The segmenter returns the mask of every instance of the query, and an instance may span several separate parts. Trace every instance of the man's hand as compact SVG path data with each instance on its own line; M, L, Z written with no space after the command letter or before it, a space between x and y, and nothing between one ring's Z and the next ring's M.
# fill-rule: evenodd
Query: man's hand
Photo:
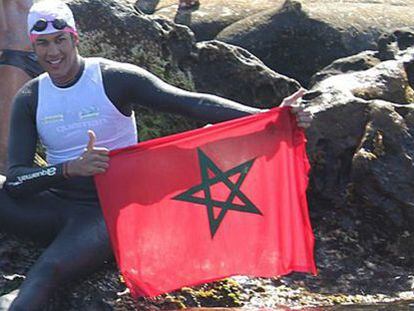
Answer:
M68 162L66 172L70 177L77 176L92 176L96 174L103 173L105 172L109 165L108 163L109 159L109 150L105 148L99 148L95 147L96 135L92 130L88 130L89 141L86 148L84 153L77 159Z
M302 128L308 128L311 124L313 117L312 113L308 110L306 110L305 106L300 104L301 99L303 95L304 95L306 90L302 88L293 94L283 99L282 104L278 107L289 107L293 108L291 110L296 116L298 126Z

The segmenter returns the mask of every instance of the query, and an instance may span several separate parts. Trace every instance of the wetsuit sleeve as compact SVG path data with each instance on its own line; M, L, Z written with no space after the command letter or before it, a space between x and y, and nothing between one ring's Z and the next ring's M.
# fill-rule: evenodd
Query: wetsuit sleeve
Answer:
M261 112L262 110L243 105L227 99L218 96L202 93L190 92L173 86L163 81L154 75L143 69L133 65L113 62L101 66L103 74L104 87L107 95L114 104L123 114L128 115L134 105L140 105L160 111L178 114L194 119L213 123L232 119Z
M13 197L24 197L48 189L51 185L55 185L64 180L62 169L62 164L50 166L42 168L34 167L34 160L36 149L37 138L38 138L36 127L37 86L37 83L32 83L33 80L22 88L14 100L11 117L8 151L8 160L9 162L6 181L3 188Z

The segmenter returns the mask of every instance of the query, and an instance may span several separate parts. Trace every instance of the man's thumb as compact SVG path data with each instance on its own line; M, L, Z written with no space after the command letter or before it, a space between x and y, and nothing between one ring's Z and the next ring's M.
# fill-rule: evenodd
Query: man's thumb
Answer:
M94 131L90 130L88 130L89 142L88 140L87 148L86 146L87 151L92 151L94 147L96 139L96 135L95 135Z
M283 99L282 103L281 103L280 107L293 106L291 105L297 104L298 99L300 99L304 94L306 90L304 88L300 88L299 90L287 97Z

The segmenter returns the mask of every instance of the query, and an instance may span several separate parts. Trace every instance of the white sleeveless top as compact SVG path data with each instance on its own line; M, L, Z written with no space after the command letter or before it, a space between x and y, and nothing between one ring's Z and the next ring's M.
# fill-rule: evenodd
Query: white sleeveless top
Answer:
M105 147L111 150L135 144L138 138L134 114L129 117L122 114L113 104L105 94L99 62L99 58L86 58L85 67L81 77L75 84L67 88L60 88L54 85L47 73L42 74L39 78L39 88L38 103L36 115L36 125L40 140L46 150L47 160L49 164L53 165L77 158L83 153L89 140L87 132L90 129L94 131L97 137L95 147Z

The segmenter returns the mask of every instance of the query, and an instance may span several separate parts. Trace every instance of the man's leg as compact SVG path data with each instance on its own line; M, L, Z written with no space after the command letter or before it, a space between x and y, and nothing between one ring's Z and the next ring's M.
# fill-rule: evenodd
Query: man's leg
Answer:
M59 200L53 195L48 192L46 192L33 196L28 199L18 200L12 198L2 189L0 189L0 230L22 236L34 238L46 243L50 243L63 225L61 218L58 212L60 204ZM12 302L17 297L18 289L8 294L0 297L0 311L4 311L8 310ZM5 176L0 175L0 179Z
M78 208L75 216L70 217L63 229L52 243L45 251L30 270L20 288L18 296L11 306L10 311L24 310L26 311L41 310L46 303L57 286L72 280L82 277L95 271L113 256L104 220L99 207L97 206L83 206L84 210Z
M64 223L60 216L60 212L61 200L54 195L48 192L43 192L26 199L14 199L10 197L4 189L0 189L0 230L20 236L28 237L46 242L51 242L61 229Z

